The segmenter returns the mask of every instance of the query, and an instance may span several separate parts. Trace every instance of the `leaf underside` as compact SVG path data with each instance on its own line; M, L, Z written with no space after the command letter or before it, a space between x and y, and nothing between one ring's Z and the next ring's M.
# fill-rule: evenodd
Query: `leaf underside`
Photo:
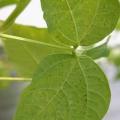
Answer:
M21 41L17 41L12 39L6 39L2 42L4 42L5 46L9 59L9 60L13 62L17 68L18 72L22 75L20 76L28 77L32 77L33 73L41 60L45 57L50 54L57 53L69 53L69 51L67 49L65 52L65 50L53 48L46 46L38 44L30 43ZM9 30L7 30L6 34L8 34L13 35L30 39L33 39L33 41L38 41L53 44L57 44L50 36L48 33L48 30L43 28L38 28L30 26L26 26L14 24Z
M21 76L31 77L32 76L34 71L41 60L45 57L50 54L57 53L70 53L70 51L66 50L58 49L45 46L38 44L31 43L20 41L18 41L10 39L6 39L2 42L4 42L5 48L8 55L9 59L16 67ZM47 29L45 28L38 28L30 26L26 26L22 25L14 24L10 29L5 32L7 34L22 37L30 39L34 39L32 40L37 41L53 44L63 46L59 43L55 41L57 40L50 36L50 35ZM89 56L94 59L97 59L101 57L107 57L109 53L109 51L107 47L107 45L106 43L102 45L91 50L86 51L84 54L87 54L85 55ZM0 23L2 24L2 20Z
M107 79L103 73L100 69L90 58L86 56L82 56L78 58L73 57L75 56L64 54L60 54L58 55L52 55L47 57L40 65L33 78L32 84L25 90L22 96L20 105L18 110L16 114L15 120L70 120L101 120L105 114L108 109L109 104L110 100L110 92Z
M101 40L105 37L112 32L116 25L119 17L120 6L119 5L118 0L54 0L50 1L46 0L41 0L42 6L42 8L44 12L44 17L47 23L49 30L50 31L52 35L56 37L58 41L60 41L66 44L75 45L90 45L95 43Z

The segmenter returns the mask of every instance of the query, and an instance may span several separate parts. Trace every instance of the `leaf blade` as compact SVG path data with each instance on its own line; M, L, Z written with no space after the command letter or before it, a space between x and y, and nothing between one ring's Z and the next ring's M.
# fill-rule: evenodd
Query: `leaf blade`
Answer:
M62 53L67 52L65 53L70 53L69 50L65 50L53 48L46 46L38 44L28 43L29 42L18 41L11 39L6 39L2 41L5 45L5 48L8 55L8 57L13 64L15 65L20 75L20 76L27 77L31 77L39 62L41 60L45 57L50 54L57 53ZM10 29L5 32L7 34L21 37L35 40L35 41L39 41L47 43L61 45L61 44L55 42L51 36L49 34L47 30L47 29L42 28L38 28L30 26L26 26L22 25L14 24Z
M57 39L62 42L66 44L75 45L90 45L95 43L101 40L106 36L112 32L116 25L117 21L119 17L119 5L118 0L95 0L97 1L89 0L85 1L77 0L57 0L59 1L54 0L49 4L50 3L46 0L41 0L42 4L42 8L44 12L44 17L47 23L49 30L54 37L55 35ZM114 20L113 18L112 16L114 16Z
M108 108L110 99L110 93L108 83L105 76L104 75L96 64L89 58L85 56L82 56L76 60L74 56L68 55L53 55L48 57L41 63L41 64L38 70L34 76L33 79L32 83L25 91L22 97L22 100L18 110L16 116L15 120L20 120L21 118L24 120L28 119L31 120L33 119L36 120L42 119L47 120L51 119L53 120L57 119L70 120L76 119L77 120L81 119L84 120L101 120L106 112ZM98 75L98 77L94 77L94 69L95 69ZM89 73L92 73L92 77L86 75L90 75L91 74ZM85 66L88 66L88 61L89 63L89 68Z
M93 59L98 59L104 57L108 57L110 53L110 49L107 45L108 41L106 42L105 43L90 50L86 50L83 54L84 54L92 58Z

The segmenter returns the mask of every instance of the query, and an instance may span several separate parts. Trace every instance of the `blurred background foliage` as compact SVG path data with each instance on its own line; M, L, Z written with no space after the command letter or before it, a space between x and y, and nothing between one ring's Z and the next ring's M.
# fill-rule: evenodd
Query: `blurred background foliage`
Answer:
M5 53L4 47L3 44L0 44L0 77L12 77L16 76L16 73L14 68L10 62L8 61L7 56ZM9 86L11 82L9 81L4 80L0 80L0 89L1 89L5 88Z
M115 80L120 80L120 45L116 46L112 48L111 49L110 56L109 54L108 61L115 66L117 70L116 69L117 72L115 76Z

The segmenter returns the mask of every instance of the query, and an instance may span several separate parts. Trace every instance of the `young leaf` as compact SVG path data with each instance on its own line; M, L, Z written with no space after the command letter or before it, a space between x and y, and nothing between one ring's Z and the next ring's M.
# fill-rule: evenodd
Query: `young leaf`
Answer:
M39 66L39 68L33 78L32 84L25 90L22 96L20 105L16 114L15 120L70 120L101 120L105 114L108 108L110 100L110 92L107 79L106 78L104 74L100 69L89 57L85 56L80 56L80 58L76 58L75 56L65 54L63 55L59 54L61 55L52 55L47 57Z
M31 0L19 0L15 9L11 14L0 28L0 32L3 32L7 30L14 22L21 12L23 11L30 1Z
M39 63L39 61L43 59L46 56L53 53L69 53L69 50L59 49L58 49L43 45L32 43L27 42L23 41L19 41L12 39L7 39L3 40L9 59L16 65L18 70L21 74L22 76L31 77L34 71ZM47 29L37 28L29 26L17 25L15 24L5 33L8 34L16 36L23 37L31 39L33 39L33 41L43 42L53 44L57 44L58 46L58 43L57 43L52 39L48 33Z
M119 15L120 8L118 0L54 0L50 1L46 0L41 0L44 13L44 17L46 21L50 32L60 41L67 44L76 45L90 45L95 43L101 40L106 36L111 33L116 25Z

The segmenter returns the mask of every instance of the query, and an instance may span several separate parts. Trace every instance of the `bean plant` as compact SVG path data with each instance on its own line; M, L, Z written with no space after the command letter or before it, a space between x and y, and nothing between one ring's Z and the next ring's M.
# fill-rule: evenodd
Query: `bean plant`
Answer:
M42 7L44 20L45 20L47 24L47 28L38 28L30 26L20 25L15 23L14 24L15 20L26 7L29 4L30 0L0 0L0 7L2 7L13 4L16 4L16 8L9 16L6 21L1 21L0 33L0 37L3 41L10 60L16 65L21 74L21 77L13 78L8 78L6 77L2 79L27 80L32 82L23 92L21 96L19 104L15 115L14 120L102 120L104 116L108 110L110 102L111 96L110 90L109 86L108 81L105 75L98 65L96 64L96 60L102 57L108 57L109 51L107 45L110 35L116 26L119 16L120 7L118 0L41 0L40 2Z

